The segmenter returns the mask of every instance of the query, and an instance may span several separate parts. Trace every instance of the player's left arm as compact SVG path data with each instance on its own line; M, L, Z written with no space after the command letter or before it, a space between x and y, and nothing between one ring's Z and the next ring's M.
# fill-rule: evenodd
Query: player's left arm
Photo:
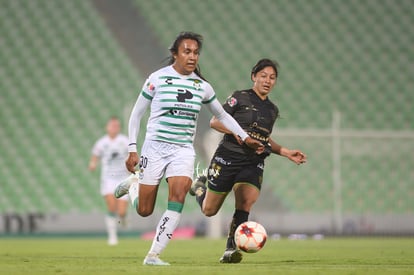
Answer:
M240 145L244 144L243 143L239 136L231 131L221 123L219 119L218 120L216 116L213 116L210 121L210 127L221 133L233 135ZM224 110L234 118L234 114L238 106L237 105L237 99L235 99L235 95L234 93L229 97L228 97L226 101L222 106ZM263 148L262 146L260 150L264 150L264 146Z
M214 116L213 116L210 121L210 127L214 129L219 132L227 134L234 134L229 130Z
M208 104L207 103L207 107L210 111L222 124L226 128L231 132L238 136L247 146L256 150L264 147L260 142L250 137L241 127L238 123L231 115L226 112L220 104L217 99L215 99Z
M307 161L307 157L304 153L297 149L291 150L282 146L277 143L271 138L269 140L269 145L270 143L272 153L278 154L278 155L286 157L293 162L299 165L304 163Z

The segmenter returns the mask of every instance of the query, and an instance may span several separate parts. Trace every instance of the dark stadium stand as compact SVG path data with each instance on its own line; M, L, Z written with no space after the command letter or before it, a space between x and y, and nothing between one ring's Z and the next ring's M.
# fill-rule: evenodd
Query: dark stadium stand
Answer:
M413 144L414 60L413 1L342 1L338 0L290 1L260 1L134 0L137 10L145 19L162 46L166 49L179 31L190 30L203 34L205 43L200 62L203 73L216 89L219 98L222 102L233 90L251 87L249 70L260 57L269 57L278 60L281 66L280 78L272 97L281 110L281 118L276 124L274 136L283 145L300 148L309 155L309 163L299 168L279 157L272 157L266 162L265 189L280 201L286 211L329 213L334 203L332 192L332 139L330 135L334 110L341 113L341 129L354 131L356 136L341 137L342 210L346 213L413 213ZM103 208L98 189L98 174L89 174L87 164L93 141L103 133L104 122L111 114L123 117L124 131L128 113L146 76L134 67L90 1L35 1L15 0L0 2L0 85L1 147L0 170L1 179L0 212L94 212ZM297 136L286 135L292 129L299 131ZM368 131L378 134L363 136L360 131ZM309 135L299 129L312 131Z

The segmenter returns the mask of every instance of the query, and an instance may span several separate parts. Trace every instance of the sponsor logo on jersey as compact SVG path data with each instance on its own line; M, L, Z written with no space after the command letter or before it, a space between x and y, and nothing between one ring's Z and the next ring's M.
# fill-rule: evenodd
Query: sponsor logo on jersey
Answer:
M191 99L193 98L193 94L189 90L185 89L178 89L178 93L176 97L177 101L181 102L185 102L186 99Z
M151 92L154 91L155 87L152 83L148 82L147 85L148 92L149 91Z
M170 114L171 114L175 116L185 116L189 117L196 118L196 114L192 112L180 110L176 110L172 109L170 110Z
M214 160L218 163L225 165L230 165L231 163L231 161L227 161L222 158L222 157L217 156L213 158L215 159Z

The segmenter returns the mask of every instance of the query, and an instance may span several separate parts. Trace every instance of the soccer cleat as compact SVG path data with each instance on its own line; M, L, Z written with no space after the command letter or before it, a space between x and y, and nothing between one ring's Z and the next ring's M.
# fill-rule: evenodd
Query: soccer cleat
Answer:
M206 185L205 184L207 180L207 177L202 175L203 176L198 176L194 182L193 183L189 191L189 194L192 196L196 196L194 195L200 196L204 193L206 189Z
M162 266L166 266L171 265L167 262L165 262L159 258L158 254L153 253L149 253L145 258L143 262L143 265L147 265Z
M220 259L220 263L240 263L242 259L242 254L239 250L233 249L226 249L226 250L223 255Z
M138 182L138 179L136 175L135 174L131 174L131 175L119 184L116 188L114 192L114 196L117 198L119 198L127 194L128 194L129 190L130 187L133 182Z
M116 246L118 243L118 239L116 237L113 237L109 238L107 242L109 246Z

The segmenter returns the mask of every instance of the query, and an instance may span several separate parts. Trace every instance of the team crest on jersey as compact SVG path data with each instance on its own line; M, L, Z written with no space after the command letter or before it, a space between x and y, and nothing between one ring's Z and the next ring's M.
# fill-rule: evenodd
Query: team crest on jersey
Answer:
M201 81L197 79L194 79L193 83L193 87L197 90L200 90L201 88Z
M227 103L230 107L234 107L237 103L237 99L233 97L231 97L227 99Z

